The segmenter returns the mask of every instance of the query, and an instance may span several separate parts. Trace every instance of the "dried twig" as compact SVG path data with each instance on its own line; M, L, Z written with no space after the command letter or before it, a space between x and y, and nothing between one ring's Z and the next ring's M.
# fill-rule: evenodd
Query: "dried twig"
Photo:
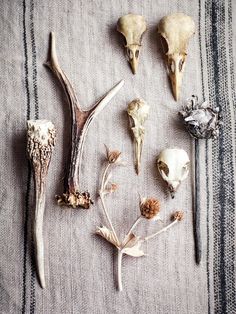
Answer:
M66 181L66 190L63 195L57 197L58 203L62 205L72 206L74 208L81 207L88 208L92 202L88 192L81 192L80 181L80 171L83 149L87 132L93 120L116 94L124 84L123 80L115 86L94 105L93 108L87 111L83 111L81 108L74 90L69 80L59 64L56 53L55 42L55 37L54 33L51 33L51 37L50 54L48 62L46 64L52 71L60 82L67 96L71 111L72 122L71 133L71 146L70 163Z
M27 149L28 155L32 165L34 172L35 185L36 197L36 205L34 218L33 223L33 232L35 248L37 268L37 271L41 287L44 288L45 286L44 263L44 256L43 233L43 220L45 205L45 188L46 180L48 169L50 162L55 139L55 128L51 121L44 120L27 120L28 134L28 140Z

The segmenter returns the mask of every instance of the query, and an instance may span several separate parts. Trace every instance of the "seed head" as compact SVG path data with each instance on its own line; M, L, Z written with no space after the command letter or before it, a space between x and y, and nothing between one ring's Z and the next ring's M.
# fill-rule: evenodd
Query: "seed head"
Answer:
M179 113L182 117L186 128L192 137L199 139L217 138L219 135L220 126L222 125L222 118L219 112L219 108L213 108L212 105L207 103L206 101L201 104L198 101L198 97L193 95L188 101L188 103Z
M141 202L140 207L141 215L147 219L152 219L156 216L157 216L160 211L160 205L159 201L153 198L148 198Z
M184 216L184 215L183 211L176 211L173 215L173 220L178 220L179 221L183 220Z
M105 144L106 150L106 155L107 159L110 164L113 164L119 161L120 159L121 152L117 150L112 151L111 152Z

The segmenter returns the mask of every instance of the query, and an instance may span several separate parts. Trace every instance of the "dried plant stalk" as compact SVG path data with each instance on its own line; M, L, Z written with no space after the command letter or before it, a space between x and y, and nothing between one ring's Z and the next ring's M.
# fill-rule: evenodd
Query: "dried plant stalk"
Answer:
M36 198L36 205L34 218L33 223L33 231L35 250L37 269L38 276L41 287L44 288L45 286L44 263L44 255L43 232L43 219L45 207L45 189L46 179L53 149L55 141L55 128L52 122L47 120L27 120L27 126L28 130L27 135L28 139L27 148L28 155L32 165L34 173L35 184Z
M116 94L124 84L124 80L120 82L115 86L95 104L93 108L87 111L83 111L81 108L74 90L68 78L59 65L56 53L55 42L55 37L54 33L51 33L51 37L50 54L48 62L46 64L52 71L60 82L67 96L71 111L72 122L71 135L71 151L69 168L66 179L66 190L63 195L57 197L59 205L64 205L71 206L74 208L80 207L85 208L89 208L92 201L88 192L81 192L80 185L80 171L82 155L87 132L93 120Z
M200 194L200 154L199 139L214 139L219 136L220 128L223 122L221 116L219 107L213 108L212 104L210 104L206 101L199 103L197 95L192 95L191 99L188 99L186 104L179 113L182 118L183 118L183 122L189 134L195 139L194 143L195 151L195 182L194 205L194 227L195 249L195 253L196 263L200 264L202 256L201 224Z
M116 184L110 182L111 176L111 168L115 165L121 164L120 159L120 151L111 151L107 150L107 161L104 172L102 176L100 192L100 196L104 213L109 225L110 229L104 226L100 227L97 227L96 233L101 236L106 240L116 247L118 251L117 258L117 274L118 290L121 291L123 290L122 281L122 259L124 254L134 257L140 257L145 255L141 247L142 243L146 241L150 240L154 238L161 233L166 231L173 226L179 221L183 219L183 213L179 211L175 212L173 216L174 221L162 229L150 235L143 238L136 236L133 232L134 228L139 224L142 219L155 220L159 220L160 205L158 200L153 198L143 199L140 204L140 214L134 222L133 224L122 241L119 239L115 230L107 209L105 201L105 196L114 192L117 186Z

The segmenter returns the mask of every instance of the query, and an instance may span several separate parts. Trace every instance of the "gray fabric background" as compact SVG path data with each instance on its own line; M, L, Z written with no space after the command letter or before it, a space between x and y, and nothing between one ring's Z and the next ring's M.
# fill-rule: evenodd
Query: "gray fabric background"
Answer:
M185 99L195 93L203 100L203 86L209 99L209 72L206 67L210 47L206 45L205 35L209 26L204 19L205 1L165 1L161 0L131 1L126 0L118 1L48 1L26 0L22 1L1 1L0 21L1 37L0 64L1 113L0 118L1 132L0 241L0 313L125 313L176 314L223 313L219 305L222 301L217 293L217 284L214 269L220 262L215 258L217 248L214 244L214 223L212 178L211 174L214 164L204 142L200 145L201 159L201 193L203 256L201 266L196 266L194 257L192 191L193 172L182 184L174 200L170 199L156 170L155 161L159 152L166 147L179 147L185 149L193 160L194 154L193 143L180 124L177 115ZM128 167L118 168L113 177L120 189L106 201L117 232L123 236L139 212L137 195L158 197L162 205L161 215L166 225L169 221L170 215L176 209L184 210L186 219L168 232L144 245L144 250L149 256L137 259L125 256L123 263L123 293L116 292L116 253L113 247L94 234L97 225L106 224L97 195L104 158L104 143L111 148L121 150ZM82 175L82 187L90 192L96 202L90 210L74 210L57 207L54 196L63 192L63 180L68 152L70 121L68 104L57 80L43 65L47 58L50 31L55 31L59 62L75 88L82 107L87 110L106 92L121 79L125 79L125 85L94 122L88 134L83 160ZM44 227L46 290L41 290L35 277L31 237L31 214L34 209L33 182L26 157L26 120L30 118L45 118L53 121L57 129L57 141L49 172ZM172 97L156 29L158 21L165 15L177 11L190 14L196 22L196 34L190 43L180 102L176 103ZM144 35L138 74L134 77L124 55L122 36L116 30L116 23L119 17L130 12L145 15L149 29ZM150 106L150 117L146 124L147 131L144 145L141 175L136 176L133 165L133 150L126 112L127 104L136 97L144 98ZM143 222L137 230L140 235L148 234L160 227L154 223L147 224ZM222 4L232 16L236 8L236 2L227 0ZM228 303L235 295L235 277L234 273ZM236 313L234 305L224 313ZM232 47L232 42L226 42L227 47ZM231 124L236 123L232 114ZM232 173L231 182L236 181ZM235 144L232 152L235 158ZM222 93L229 92L223 87ZM233 109L232 94L230 103ZM227 18L223 28L227 27ZM235 233L235 224L231 242Z

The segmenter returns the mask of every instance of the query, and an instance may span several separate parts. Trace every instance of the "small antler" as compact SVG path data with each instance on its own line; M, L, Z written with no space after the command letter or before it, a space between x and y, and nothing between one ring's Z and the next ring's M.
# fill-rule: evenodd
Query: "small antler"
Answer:
M60 82L66 95L70 106L72 122L71 131L71 144L70 163L66 181L66 192L61 196L57 197L59 205L67 205L76 208L78 207L89 208L92 202L89 193L80 191L79 177L80 173L81 161L86 135L91 123L93 120L116 94L124 84L124 81L121 81L115 86L96 103L93 108L87 111L83 111L80 106L74 90L69 80L64 72L59 65L55 45L55 36L52 31L51 36L50 53L48 62L46 64L52 71Z
M27 144L27 149L28 155L32 165L34 172L35 185L36 197L36 204L34 217L33 224L33 232L35 249L36 257L37 271L41 287L44 288L45 286L44 263L44 255L43 232L43 219L45 207L45 188L46 180L48 169L50 162L55 140L55 128L52 122L47 120L27 120L27 135L28 139Z

